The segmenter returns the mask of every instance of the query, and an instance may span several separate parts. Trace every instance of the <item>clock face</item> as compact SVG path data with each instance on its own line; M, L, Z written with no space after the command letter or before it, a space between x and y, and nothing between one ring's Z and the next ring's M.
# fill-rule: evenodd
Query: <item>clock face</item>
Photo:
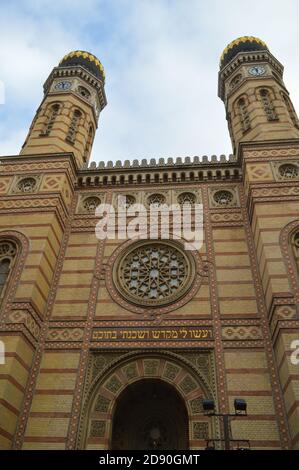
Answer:
M53 87L57 90L63 91L68 90L71 86L71 82L69 81L61 81L57 83L55 83L57 84Z
M255 76L259 76L263 75L266 71L264 67L262 66L254 66L250 68L249 69L248 71L250 75Z

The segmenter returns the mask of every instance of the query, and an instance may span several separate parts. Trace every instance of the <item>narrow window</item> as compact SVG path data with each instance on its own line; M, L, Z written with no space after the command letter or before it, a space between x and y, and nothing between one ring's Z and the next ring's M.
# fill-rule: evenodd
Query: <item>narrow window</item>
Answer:
M261 89L260 91L260 95L261 99L264 109L268 121L273 121L278 119L272 100L268 89Z
M54 123L59 112L60 106L59 104L55 104L51 106L47 121L44 129L42 133L40 134L43 136L47 136L51 133Z
M10 241L0 241L0 298L2 298L4 294L5 289L13 264L17 251L14 243Z
M70 143L74 143L78 127L80 118L82 114L81 113L79 110L75 110L71 121L67 135L66 140L70 142Z
M250 121L247 106L244 98L240 98L238 101L238 108L241 121L242 127L244 133L250 129Z

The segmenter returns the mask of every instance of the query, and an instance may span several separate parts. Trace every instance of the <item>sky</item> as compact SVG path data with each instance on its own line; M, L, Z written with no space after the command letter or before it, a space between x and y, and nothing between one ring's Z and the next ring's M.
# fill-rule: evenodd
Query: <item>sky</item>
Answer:
M87 50L97 56L105 68L106 78L105 87L108 103L101 114L91 157L93 161L130 160L146 158L177 157L230 154L232 150L226 123L224 106L217 94L219 59L224 47L235 38L245 35L257 36L264 40L272 53L285 67L284 79L295 107L299 112L299 64L298 57L299 29L299 0L252 0L248 2L236 0L33 0L0 0L0 96L2 83L5 93L5 103L0 105L0 155L18 154L27 134L32 119L43 97L42 85L53 68L68 51L79 49Z

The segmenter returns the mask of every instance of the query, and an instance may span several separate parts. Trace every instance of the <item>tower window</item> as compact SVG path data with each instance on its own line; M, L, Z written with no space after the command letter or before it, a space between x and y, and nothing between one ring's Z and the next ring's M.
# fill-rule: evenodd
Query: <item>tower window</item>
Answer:
M74 143L78 127L80 118L81 118L82 114L79 110L75 110L71 121L67 135L66 140L70 142L70 143Z
M244 133L250 129L250 120L248 112L247 105L244 98L240 98L238 101L238 108L241 121L242 127Z
M278 119L272 100L268 89L261 89L260 91L260 95L261 99L264 109L268 121L273 121L278 120Z
M51 106L47 121L44 130L41 134L41 136L48 136L52 130L53 126L60 109L60 105L59 104L55 104Z

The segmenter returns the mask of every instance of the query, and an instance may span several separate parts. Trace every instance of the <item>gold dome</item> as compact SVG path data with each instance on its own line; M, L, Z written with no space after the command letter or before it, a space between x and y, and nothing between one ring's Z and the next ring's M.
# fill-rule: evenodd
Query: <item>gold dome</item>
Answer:
M222 54L220 60L220 67L222 68L240 52L247 52L263 50L268 50L266 43L260 39L256 37L250 36L243 36L236 39L227 45Z
M86 51L77 50L66 54L60 62L58 67L70 66L74 66L79 65L85 68L92 73L97 77L104 81L105 81L105 74L103 66L96 56Z

